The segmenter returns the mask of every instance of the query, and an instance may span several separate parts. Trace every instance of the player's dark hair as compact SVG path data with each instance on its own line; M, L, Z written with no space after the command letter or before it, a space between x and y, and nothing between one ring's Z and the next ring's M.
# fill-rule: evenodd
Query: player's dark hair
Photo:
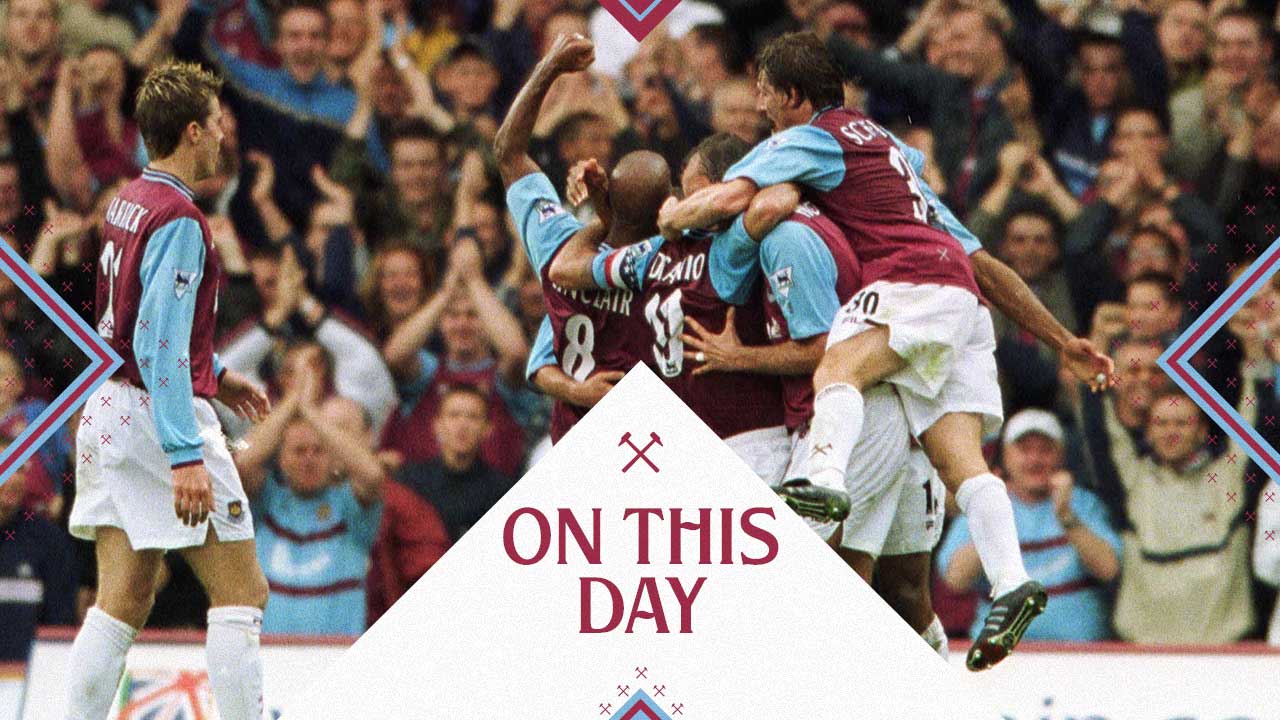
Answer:
M726 172L749 152L752 146L732 133L720 132L711 135L700 142L688 155L685 160L685 166L697 159L704 173L715 182L722 180Z
M470 395L478 399L482 404L486 417L490 407L490 397L476 385L469 383L462 382L460 383L450 383L442 390L437 408L436 415L438 416L446 401L451 397L458 394L463 394Z
M185 131L193 122L203 126L211 114L210 101L218 96L222 86L222 80L210 72L193 63L174 62L160 66L148 73L137 93L135 105L135 119L149 155L153 160L167 158L175 152Z
M807 100L817 109L833 105L842 105L844 100L843 82L844 74L831 53L813 32L785 33L771 41L760 51L757 61L760 70L769 84L785 93L796 92L800 100Z

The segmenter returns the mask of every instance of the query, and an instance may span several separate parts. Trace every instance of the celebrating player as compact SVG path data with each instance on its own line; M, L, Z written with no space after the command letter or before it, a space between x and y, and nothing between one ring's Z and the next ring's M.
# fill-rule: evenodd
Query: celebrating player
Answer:
M910 162L889 133L857 111L842 108L843 78L833 58L813 34L789 34L772 41L760 55L759 102L777 132L728 173L725 181L681 202L667 201L659 219L665 234L720 221L744 210L759 187L794 181L841 227L862 263L864 288L840 310L827 339L828 349L817 371L810 481L818 488L838 489L863 420L863 391L882 380L894 384L902 395L911 428L975 529L975 544L996 597L988 622L967 657L969 669L982 670L1004 659L1048 600L1043 587L1028 578L1022 563L1010 503L1002 482L989 472L979 446L982 433L997 428L1001 418L991 319L980 298L979 279L1002 311L1063 353L1066 365L1096 388L1106 384L1112 366L1085 341L1072 338L1014 275L980 250L973 261L982 268L977 277L959 242L931 223L930 203Z
M528 154L529 141L542 101L557 76L586 69L594 61L594 44L579 36L562 35L536 67L516 98L496 136L494 146L500 172L507 190L507 201L529 260L541 279L553 337L554 355L559 358L564 373L574 382L591 384L589 395L596 399L634 365L634 353L628 346L636 325L643 323L634 293L624 290L574 292L554 285L547 274L548 267L558 251L576 235L592 246L604 241L619 246L637 242L656 233L656 212L670 188L670 170L665 161L655 153L635 152L623 157L614 172L619 197L613 205L614 221L607 227L600 221L585 227L563 207L551 181ZM590 403L576 396L574 404L559 398L554 406L551 425L552 441L558 441L583 415Z
M220 717L229 720L262 719L262 673L257 644L269 588L256 559L249 505L210 400L215 398L254 420L270 410L266 394L242 376L223 367L211 348L220 271L208 224L195 204L191 185L215 174L222 139L219 79L192 64L169 64L151 71L138 91L135 117L152 161L139 178L125 186L107 208L97 287L98 331L125 360L122 369L90 396L77 437L77 495L69 522L74 536L97 541L98 596L71 648L67 717L76 720L105 720L125 667L125 655L153 607L157 574L166 550L179 550L209 594L210 604L206 645L210 682Z
M730 329L760 349L768 351L763 302L757 266L758 247L741 228L740 221L723 233L691 232L678 243L666 243L660 236L602 253L581 238L565 245L552 264L549 275L558 286L580 289L611 288L629 290L637 294L648 324L632 335L636 360L649 362L665 383L765 481L775 485L782 480L790 452L784 421L782 387L776 375L727 372L698 376L685 362L698 360L685 349L683 338L686 327ZM732 135L722 134L705 139L690 155L681 178L686 193L711 182L707 168L718 168L715 178L740 154L734 149L742 142ZM603 218L610 217L608 183L598 165L588 162L574 171L592 170L581 179L596 189L592 199Z

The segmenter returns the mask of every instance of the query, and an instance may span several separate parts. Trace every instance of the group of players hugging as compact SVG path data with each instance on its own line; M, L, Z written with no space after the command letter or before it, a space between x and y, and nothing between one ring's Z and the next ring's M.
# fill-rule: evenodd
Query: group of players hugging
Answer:
M1060 325L1012 270L988 254L921 179L923 156L861 113L843 106L843 74L816 35L789 33L769 43L758 56L758 102L775 133L754 149L732 135L714 134L696 147L680 172L681 200L671 197L672 170L660 155L642 150L628 154L607 175L594 160L572 167L565 195L575 205L589 201L595 217L585 225L564 207L552 183L528 154L530 136L543 99L556 78L591 66L595 46L582 36L560 36L523 87L495 138L495 154L524 248L542 283L548 314L528 367L531 381L554 398L551 439L556 442L622 374L643 361L870 584L929 643L945 656L946 638L929 595L930 555L940 536L947 492L966 518L995 602L966 659L970 670L987 669L1007 656L1048 601L1044 587L1025 573L1006 487L987 467L980 441L1003 421L988 302L1060 353L1065 367L1097 392L1112 384L1112 361ZM71 648L67 695L69 720L100 720L108 715L131 646L154 604L154 582L165 551L180 551L209 594L207 649L210 686L223 720L261 720L263 705L259 637L268 588L254 551L251 509L210 400L257 420L271 410L264 390L221 363L211 346L220 270L210 231L190 186L214 174L223 137L218 79L195 65L172 63L151 71L137 95L136 120L152 160L111 202L97 287L99 330L125 364L87 400L92 409L153 420L121 425L108 445L86 421L77 431L77 495L69 523L75 536L97 542L99 592Z
M661 156L644 150L626 154L608 174L592 159L571 168L564 198L573 205L589 202L595 217L585 224L564 206L553 184L528 154L530 136L543 99L558 76L587 69L595 58L592 42L563 35L526 81L498 132L494 145L511 212L530 262L541 279L548 313L526 370L533 384L555 399L551 441L558 441L623 372L643 361L869 583L933 648L946 655L946 637L930 599L930 555L940 537L946 492L966 517L995 601L965 663L970 670L984 670L1006 658L1047 602L1046 590L1025 572L1005 484L990 471L981 449L982 437L999 429L1002 413L989 302L1061 354L1066 368L1097 392L1112 384L1112 361L1060 325L1012 270L987 253L922 179L924 156L860 112L843 107L843 73L816 35L797 33L773 39L758 56L757 103L775 133L754 148L731 134L714 134L693 149L679 173L681 200L671 196L672 170Z

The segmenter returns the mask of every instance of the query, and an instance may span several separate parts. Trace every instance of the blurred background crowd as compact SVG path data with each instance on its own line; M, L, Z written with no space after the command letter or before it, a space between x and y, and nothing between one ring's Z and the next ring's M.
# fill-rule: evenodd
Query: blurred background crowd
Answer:
M226 78L222 173L196 188L224 267L217 335L221 359L269 387L274 411L257 427L226 416L228 435L249 443L236 459L252 498L261 563L272 586L266 632L358 635L427 570L520 476L546 435L550 403L525 382L524 364L544 311L541 288L516 240L489 150L496 126L530 69L559 33L582 32L598 44L594 68L556 81L535 128L535 157L560 187L574 162L596 157L605 167L633 148L655 149L675 167L706 134L726 130L755 144L769 131L755 107L752 56L762 43L782 32L809 29L826 39L849 74L845 98L928 154L927 180L993 252L1016 270L1065 326L1111 351L1120 381L1106 396L1092 395L1060 371L1057 358L1020 329L997 317L998 357L1009 423L989 447L1010 488L1029 571L1055 596L1028 639L1219 644L1280 634L1272 609L1280 570L1280 519L1280 488L1168 380L1156 358L1280 233L1280 98L1274 44L1280 20L1274 0L685 0L640 44L592 0L7 0L0 10L0 232L91 325L104 204L148 162L132 113L132 93L148 67L170 56L202 61ZM74 491L74 429L118 423L107 409L86 408L0 490L0 625L76 624L93 597L93 553L63 530ZM0 278L0 432L11 441L80 370L86 361L10 282ZM1270 282L1195 356L1194 364L1265 438L1280 436L1277 377L1280 287ZM957 520L938 552L936 604L951 633L966 636L985 592L963 521ZM190 570L170 559L151 627L199 627L207 606ZM29 633L0 643L0 657L22 658ZM1091 532L1063 533L1074 522Z

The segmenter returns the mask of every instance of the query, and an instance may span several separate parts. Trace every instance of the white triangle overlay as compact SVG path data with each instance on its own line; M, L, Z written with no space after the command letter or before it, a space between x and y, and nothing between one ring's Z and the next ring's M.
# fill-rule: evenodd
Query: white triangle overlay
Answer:
M402 720L611 718L600 706L622 707L618 685L653 692L661 681L665 713L678 700L681 719L994 719L1000 716L963 675L947 665L718 439L646 366L638 365L346 653L286 706L284 720L345 720L375 718ZM681 533L684 564L670 565L670 509L680 507L685 522L698 519L698 508L712 508L711 562L721 561L720 508L733 508L733 564L698 565L699 536L689 529ZM537 508L550 520L550 549L542 562L517 565L504 550L503 533L509 517L521 507ZM619 628L607 633L580 634L580 577L607 577L621 592L624 613ZM600 565L590 565L569 535L565 566L556 564L559 549L556 508L571 508L590 541L593 508L600 508ZM642 576L655 576L670 634L658 634L653 619L636 619L633 634L624 633ZM774 518L758 513L751 522L777 537L777 558L765 565L742 565L739 556L762 557L765 544L741 532L740 513L751 507L772 507ZM638 565L637 516L623 520L624 508L663 507L663 520L650 519L650 565ZM707 577L691 605L692 633L680 634L681 610L666 577L679 577L687 593L699 577ZM636 453L619 439L625 431L642 448L655 431L663 441L645 453L661 470L655 473L641 460L622 474L620 470ZM515 546L527 557L537 545L536 525L527 515L515 523ZM594 587L592 617L597 626L610 615L608 594Z

